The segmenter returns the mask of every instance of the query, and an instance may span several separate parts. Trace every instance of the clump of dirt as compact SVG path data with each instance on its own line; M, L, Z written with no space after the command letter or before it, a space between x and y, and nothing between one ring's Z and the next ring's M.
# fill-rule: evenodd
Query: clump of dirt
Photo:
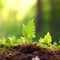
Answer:
M56 51L53 51L47 48L43 48L39 46L38 46L35 44L31 45L24 45L20 46L20 45L14 47L10 49L11 48L7 48L7 50L2 53L0 53L0 60L60 60L60 50Z

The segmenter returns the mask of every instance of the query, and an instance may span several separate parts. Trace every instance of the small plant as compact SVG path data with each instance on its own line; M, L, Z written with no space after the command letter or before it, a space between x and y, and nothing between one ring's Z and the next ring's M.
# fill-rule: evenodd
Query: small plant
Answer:
M14 36L10 36L12 37L8 36L10 37L0 39L0 60L60 60L60 59L59 55L60 57L59 51L60 53L60 48L59 50L60 46L60 42L56 43L55 41L52 45L52 37L48 31L47 34L43 37L45 38L40 38L38 41L37 43L37 41L33 42L33 38L37 37L35 35L35 27L34 20L31 20L31 21L26 24L27 25L23 24L22 31L22 37L21 35L19 39L18 39Z
M44 38L40 38L39 42L43 43L47 43L48 44L52 42L52 38L49 32L48 31Z
M49 32L48 31L44 38L40 38L39 43L38 41L38 45L42 46L46 48L48 48L54 50L59 49L58 46L59 46L58 43L54 42L52 45L52 38Z
M22 32L23 36L22 38L21 36L22 40L26 41L24 42L27 43L27 44L30 43L32 43L32 38L36 37L35 36L35 25L33 20L32 20L26 25L23 24Z
M3 45L4 49L6 46L11 47L13 47L18 45L27 44L25 45L29 44L33 44L34 42L33 43L33 38L35 38L35 27L34 20L31 20L31 21L26 24L28 25L23 24L22 31L22 37L21 37L18 39L17 40L15 36L9 37L5 39L5 38L0 39L0 49L1 49ZM45 38L40 38L38 42L35 43L38 43L36 44L45 48L55 49L59 48L60 44L58 46L58 43L54 42L52 45L52 38L49 32L47 32L47 34L43 37Z

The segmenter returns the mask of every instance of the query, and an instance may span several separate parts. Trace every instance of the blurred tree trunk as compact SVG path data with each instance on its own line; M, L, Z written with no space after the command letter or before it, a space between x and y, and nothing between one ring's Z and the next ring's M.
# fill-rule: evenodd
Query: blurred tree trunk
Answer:
M58 0L51 0L52 4L52 14L51 27L52 31L53 39L56 40L60 38L60 1Z
M41 4L41 0L37 0L37 17L36 24L36 28L37 34L41 31L42 25L42 11Z
M35 40L39 40L41 31L42 29L42 9L41 0L37 0L37 10L36 23L36 36Z

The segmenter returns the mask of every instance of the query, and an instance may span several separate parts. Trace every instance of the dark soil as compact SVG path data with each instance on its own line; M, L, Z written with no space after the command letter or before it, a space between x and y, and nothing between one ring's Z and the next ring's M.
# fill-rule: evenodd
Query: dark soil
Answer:
M0 60L60 60L60 50L56 51L52 51L52 50L40 47L34 44L35 45L25 45L19 46L21 45L17 46L14 46L16 47L9 49L8 47L7 50L2 53L0 53Z

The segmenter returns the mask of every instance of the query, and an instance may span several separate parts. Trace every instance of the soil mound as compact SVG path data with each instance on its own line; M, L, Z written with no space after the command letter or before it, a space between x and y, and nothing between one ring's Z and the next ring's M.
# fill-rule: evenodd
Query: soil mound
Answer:
M21 46L19 45L12 48L11 49L7 48L7 50L2 53L0 53L0 60L60 60L60 50L56 51L53 51L47 48L43 48L38 46L35 44L33 45L23 45Z

